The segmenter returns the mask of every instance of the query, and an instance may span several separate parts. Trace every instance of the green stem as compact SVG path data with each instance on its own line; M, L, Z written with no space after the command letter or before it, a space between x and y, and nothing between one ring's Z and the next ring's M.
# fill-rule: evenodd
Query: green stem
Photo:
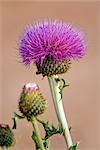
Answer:
M73 146L73 145L69 129L67 121L65 116L65 112L64 111L62 102L60 93L59 88L55 80L54 76L50 77L48 77L48 79L49 83L52 96L53 100L54 106L57 116L59 122L62 126L64 134L65 141L68 149L72 146Z
M5 146L2 146L2 150L7 150L9 149Z
M31 122L34 129L34 131L36 135L38 144L39 144L40 148L40 150L45 150L42 139L41 138L39 130L37 123L37 121L35 117L34 116Z

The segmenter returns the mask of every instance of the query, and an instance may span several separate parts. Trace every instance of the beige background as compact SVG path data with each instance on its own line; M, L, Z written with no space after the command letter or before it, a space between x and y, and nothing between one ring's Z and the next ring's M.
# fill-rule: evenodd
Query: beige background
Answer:
M36 69L34 65L26 69L23 64L19 63L20 59L17 53L18 46L17 45L19 37L25 25L33 22L37 20L41 20L45 18L54 18L68 22L69 22L84 31L86 39L88 46L86 51L86 55L78 62L73 61L69 73L63 75L64 79L70 82L70 87L66 88L64 91L63 101L69 124L72 126L72 134L74 142L80 141L80 150L100 150L100 116L99 118L100 110L100 77L100 41L100 2L84 1L75 2L73 1L35 1L20 1L18 0L14 1L0 1L1 12L0 23L0 85L0 122L9 123L12 127L12 122L11 118L14 111L18 111L17 107L19 95L21 91L23 84L30 82L35 82L39 84L42 92L49 103L49 108L46 112L43 118L47 118L50 122L54 122L57 126L57 121L52 104L47 78L45 77L42 81L42 76L36 76L35 73ZM32 142L31 138L32 126L25 121L19 121L17 130L14 131L16 139L16 145L10 149L15 150L33 150L34 145ZM51 142L51 150L66 150L63 138L59 136L54 136Z

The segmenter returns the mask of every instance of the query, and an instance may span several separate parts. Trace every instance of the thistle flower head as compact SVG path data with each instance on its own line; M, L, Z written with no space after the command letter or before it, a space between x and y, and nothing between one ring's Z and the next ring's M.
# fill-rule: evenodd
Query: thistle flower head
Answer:
M3 146L9 147L13 144L14 140L14 135L11 130L9 126L10 125L4 124L0 124L0 144L1 148Z
M35 117L43 113L44 113L45 109L46 111L47 106L47 102L43 97L37 84L33 83L29 83L25 85L24 86L20 97L19 104L19 109L23 115L27 117L28 118L32 117L33 116Z
M21 37L19 45L19 51L22 57L23 61L24 64L27 65L31 63L35 63L37 66L41 67L43 64L46 57L50 57L48 58L52 59L52 63L56 65L66 61L68 62L71 58L76 59L80 58L84 55L85 45L83 39L83 33L81 32L79 32L69 24L64 23L55 21L45 21L42 23L38 23L35 25L31 25L27 26L22 36ZM39 71L41 70L41 74L43 71L43 69L37 71Z

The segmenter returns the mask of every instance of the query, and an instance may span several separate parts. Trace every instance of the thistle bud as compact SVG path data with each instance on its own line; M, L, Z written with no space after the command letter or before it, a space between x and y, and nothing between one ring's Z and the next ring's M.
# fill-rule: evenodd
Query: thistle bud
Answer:
M35 116L33 117L35 117L43 113L44 113L45 109L46 111L47 106L47 102L42 95L37 84L33 83L29 83L25 85L24 86L22 92L20 96L19 105L19 109L22 114L28 118L29 117Z
M13 144L14 140L14 135L10 128L9 129L9 125L4 124L0 124L0 146L3 147L4 146L9 147Z

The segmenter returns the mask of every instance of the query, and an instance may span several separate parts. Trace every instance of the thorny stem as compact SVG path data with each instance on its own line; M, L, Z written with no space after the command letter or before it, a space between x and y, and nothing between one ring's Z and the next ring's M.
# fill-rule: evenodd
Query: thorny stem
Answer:
M73 145L69 129L67 121L65 116L65 112L64 111L62 102L60 93L59 88L56 83L54 76L50 77L48 77L48 79L49 83L52 96L53 100L54 106L57 116L59 122L62 126L64 134L65 141L68 149L70 149L71 145L72 147Z

